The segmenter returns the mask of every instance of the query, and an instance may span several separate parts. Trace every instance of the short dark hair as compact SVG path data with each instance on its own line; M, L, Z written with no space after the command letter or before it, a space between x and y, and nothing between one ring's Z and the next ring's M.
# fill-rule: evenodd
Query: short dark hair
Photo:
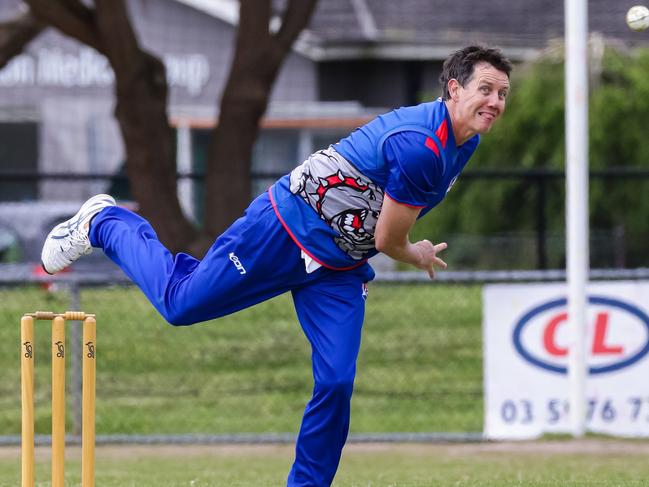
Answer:
M450 94L448 90L448 81L455 78L463 87L471 79L476 64L483 62L490 64L499 71L506 73L509 78L512 68L512 64L509 60L499 49L486 47L481 45L472 45L463 48L455 52L445 60L439 79L442 89L442 98L446 100L450 99Z

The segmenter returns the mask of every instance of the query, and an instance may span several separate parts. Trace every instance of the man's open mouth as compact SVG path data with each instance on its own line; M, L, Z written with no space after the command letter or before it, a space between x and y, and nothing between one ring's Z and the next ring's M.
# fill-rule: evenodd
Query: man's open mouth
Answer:
M495 114L488 112L478 112L478 115L483 118L487 121L491 122L491 121L495 120L496 116Z

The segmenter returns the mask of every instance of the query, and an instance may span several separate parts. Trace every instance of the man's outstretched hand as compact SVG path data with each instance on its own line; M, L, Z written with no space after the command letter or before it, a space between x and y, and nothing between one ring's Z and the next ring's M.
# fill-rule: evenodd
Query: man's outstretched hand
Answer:
M436 255L448 247L447 243L432 244L429 240L422 240L413 244L420 256L419 262L415 266L426 271L427 271L431 279L435 279L435 266L443 269L447 268L447 264Z

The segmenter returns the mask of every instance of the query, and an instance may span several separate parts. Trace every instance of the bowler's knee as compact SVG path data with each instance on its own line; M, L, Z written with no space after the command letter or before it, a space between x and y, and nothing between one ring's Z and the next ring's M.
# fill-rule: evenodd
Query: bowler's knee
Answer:
M327 396L341 398L351 398L354 380L353 376L344 375L344 376L331 377L316 382L315 387L317 392Z
M173 306L167 305L159 307L158 310L164 319L172 326L187 326L213 319L219 318L228 314L228 311L216 306L211 307L207 310L196 306L194 302L187 305L175 303Z
M162 316L170 325L175 326L188 326L196 323L195 318L185 309L178 307L165 307L158 310Z

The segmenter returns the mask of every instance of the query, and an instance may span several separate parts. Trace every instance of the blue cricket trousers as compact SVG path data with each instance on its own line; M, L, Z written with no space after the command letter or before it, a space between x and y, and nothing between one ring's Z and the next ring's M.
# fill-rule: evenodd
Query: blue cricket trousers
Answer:
M350 271L337 271L321 268L310 274L306 273L300 250L280 224L269 201L268 193L264 193L251 203L245 214L218 238L201 261L181 252L174 257L158 240L154 231L147 221L126 209L111 207L102 210L92 221L90 236L92 246L101 248L139 287L163 317L172 325L183 326L224 316L291 290L298 318L312 348L312 363L314 382L313 395L306 407L296 445L295 460L287 481L289 487L322 487L331 485L349 429L350 405L364 314L364 284L375 276L368 263Z

